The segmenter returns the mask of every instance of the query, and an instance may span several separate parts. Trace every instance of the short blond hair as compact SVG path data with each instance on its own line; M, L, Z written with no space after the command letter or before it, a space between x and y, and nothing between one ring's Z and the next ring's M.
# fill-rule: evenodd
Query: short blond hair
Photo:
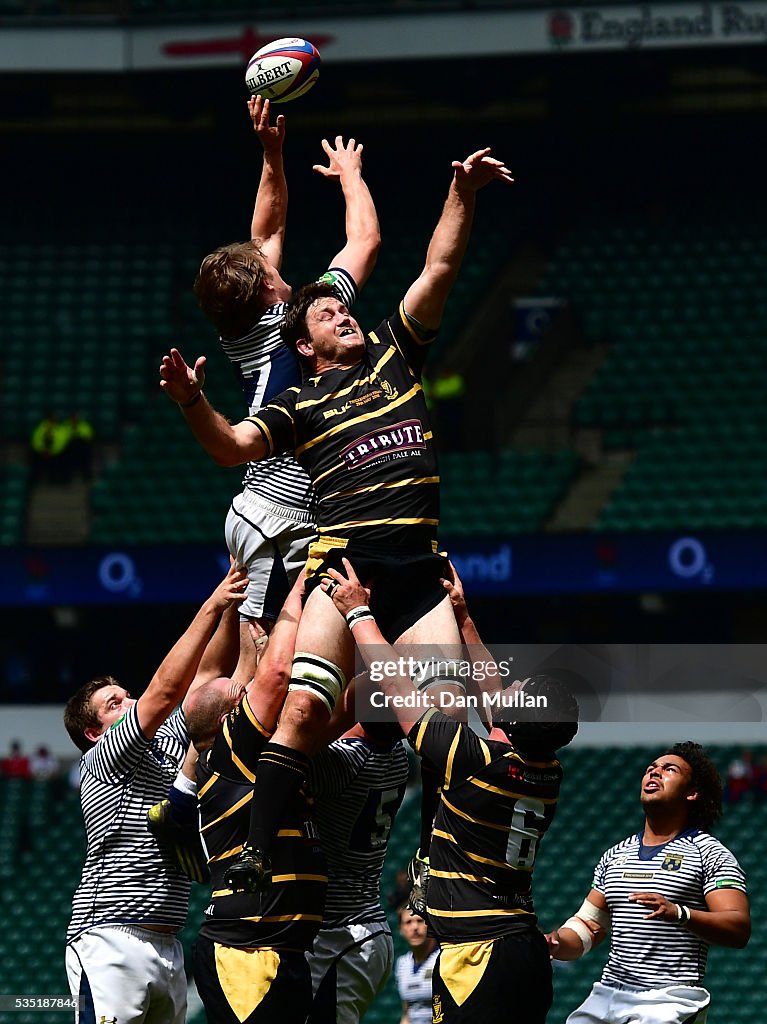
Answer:
M193 290L203 314L214 325L221 336L229 338L241 337L254 326L266 308L266 304L262 296L263 285L267 279L266 258L257 239L220 247L205 257L195 280Z

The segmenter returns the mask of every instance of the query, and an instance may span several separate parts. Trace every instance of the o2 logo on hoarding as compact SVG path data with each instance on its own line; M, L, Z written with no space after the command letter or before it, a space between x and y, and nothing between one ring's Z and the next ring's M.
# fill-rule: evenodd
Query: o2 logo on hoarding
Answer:
M113 594L123 594L130 597L135 597L139 595L143 588L142 580L137 576L134 561L130 556L122 552L111 552L102 558L98 567L98 575L99 581L104 589Z
M705 584L712 582L715 574L714 565L709 561L705 547L701 541L694 537L682 537L672 543L668 552L668 561L669 567L673 574L680 578L687 580L696 580Z

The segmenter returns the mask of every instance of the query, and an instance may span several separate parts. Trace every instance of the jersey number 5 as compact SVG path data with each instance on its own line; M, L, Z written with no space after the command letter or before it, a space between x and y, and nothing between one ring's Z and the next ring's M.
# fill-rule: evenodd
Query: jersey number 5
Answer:
M404 793L404 786L397 788L371 790L365 805L360 813L352 831L349 842L350 850L357 852L371 852L386 845L394 818L400 806Z

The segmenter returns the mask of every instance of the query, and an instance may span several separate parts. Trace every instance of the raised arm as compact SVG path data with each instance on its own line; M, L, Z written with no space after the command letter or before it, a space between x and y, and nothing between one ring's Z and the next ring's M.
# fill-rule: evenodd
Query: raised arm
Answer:
M224 466L234 466L261 459L267 455L267 446L261 430L253 423L247 420L232 424L209 404L203 392L205 380L205 357L198 357L193 368L186 363L178 350L174 348L162 360L160 367L160 386L171 399L176 402L199 443L217 464Z
M429 695L419 694L411 678L404 670L402 674L388 674L389 666L399 667L399 656L397 650L389 644L383 636L369 608L370 591L361 584L350 562L343 557L346 578L331 567L326 570L328 576L320 585L331 598L338 609L345 617L372 681L377 682L386 697L395 698L391 705L406 736L424 710L422 706L416 706L419 699L429 701ZM409 706L398 698L413 697ZM385 664L387 671L379 672L377 663Z
M288 193L283 161L283 146L285 135L285 120L282 114L278 115L274 125L270 125L270 101L258 95L248 99L248 109L255 132L263 147L263 165L251 223L251 239L257 239L264 256L279 271L282 261L288 200Z
M490 156L490 148L476 151L463 162L453 161L454 174L442 213L428 247L425 266L419 277L409 288L404 301L405 311L432 332L439 327L448 296L457 277L467 247L474 215L476 192L493 180L513 182L510 170L500 161Z
M214 679L221 677L231 677L237 663L239 652L239 603L233 603L224 610L218 625L203 654L193 681L189 688L185 701L200 687Z
M376 262L381 241L378 219L372 196L362 176L361 158L363 147L352 138L345 145L341 136L336 136L335 149L325 138L321 142L329 161L329 166L315 165L313 169L327 178L337 179L340 183L346 204L346 245L334 258L330 266L346 269L360 290L372 272Z
M473 680L482 693L496 693L503 687L496 662L490 651L484 645L477 628L469 612L461 579L452 561L448 561L452 579L444 578L442 582L448 594L460 633L462 643L466 648L469 659L476 668L472 675ZM488 705L483 700L480 716L488 729L492 729L492 719Z
M145 691L136 703L139 723L146 738L152 738L176 706L183 700L198 669L201 659L215 627L224 611L231 603L243 601L248 581L247 573L237 567L232 567L226 576L200 608L186 631L174 645L157 670Z
M253 682L249 684L246 693L247 703L255 716L265 729L271 730L275 728L278 716L284 702L290 682L296 635L301 614L305 574L302 570L288 596L269 636L265 651L258 664Z

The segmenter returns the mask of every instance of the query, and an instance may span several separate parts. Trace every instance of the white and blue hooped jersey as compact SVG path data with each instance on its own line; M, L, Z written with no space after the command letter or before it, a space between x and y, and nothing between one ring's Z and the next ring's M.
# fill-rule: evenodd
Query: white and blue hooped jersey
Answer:
M290 305L282 302L269 307L250 331L237 339L220 338L222 348L232 364L239 380L250 414L254 414L271 400L288 388L300 385L303 380L298 356L282 342L279 328ZM308 475L291 454L275 456L265 460L248 464L242 487L258 494L261 498L280 506L303 511L309 520L313 518L314 496ZM341 268L331 268L321 279L334 285L341 300L348 306L352 305L358 294L356 284L347 271Z
M631 836L605 852L596 867L593 888L605 896L611 915L610 954L602 976L603 983L622 983L650 989L674 985L700 986L704 976L709 944L680 923L648 918L648 908L627 899L632 892L658 892L672 902L700 910L706 910L705 896L718 889L731 888L746 892L745 875L733 854L713 836L695 829L688 829L661 846L643 846L643 832Z
M395 965L395 976L399 994L402 1002L407 1004L408 1024L432 1024L432 979L440 949L438 945L420 965L416 964L412 950L397 958Z

